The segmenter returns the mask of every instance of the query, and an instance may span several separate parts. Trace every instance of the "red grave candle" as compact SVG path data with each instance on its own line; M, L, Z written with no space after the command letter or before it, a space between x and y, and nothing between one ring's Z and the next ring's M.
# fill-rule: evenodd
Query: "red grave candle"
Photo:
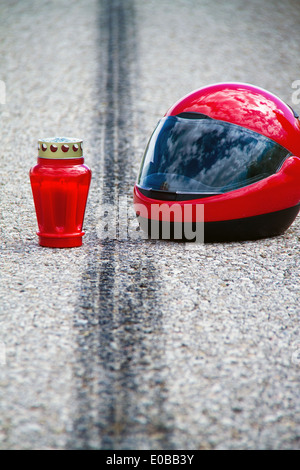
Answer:
M30 179L39 230L37 233L40 246L64 248L69 247L77 247L82 245L82 237L84 233L82 229L86 205L91 178L91 170L84 163L82 148L82 140L64 137L60 138L52 138L39 140L37 165L30 170Z

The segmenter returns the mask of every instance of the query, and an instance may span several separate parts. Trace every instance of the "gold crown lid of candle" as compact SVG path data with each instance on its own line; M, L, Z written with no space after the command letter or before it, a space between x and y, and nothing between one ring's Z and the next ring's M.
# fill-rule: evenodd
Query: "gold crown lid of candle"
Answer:
M79 158L83 156L83 143L82 139L73 138L65 137L55 137L51 138L40 139L38 142L38 156L42 158L56 159L60 159Z

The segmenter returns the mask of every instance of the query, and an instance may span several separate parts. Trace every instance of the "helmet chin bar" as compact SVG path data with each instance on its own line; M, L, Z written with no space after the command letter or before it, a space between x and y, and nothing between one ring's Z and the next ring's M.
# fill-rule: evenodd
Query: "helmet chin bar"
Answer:
M289 227L293 222L299 213L300 205L296 206L271 213L238 219L208 222L194 222L188 232L185 228L185 224L189 227L188 223L180 222L157 220L144 218L139 214L137 214L139 224L141 229L148 234L150 239L161 239L186 242L196 242L203 243L256 240L263 238L282 235Z
M265 179L251 185L228 193L195 200L177 201L168 201L149 198L142 193L136 184L134 190L134 206L141 228L151 236L151 223L154 219L160 224L170 224L170 239L172 239L172 232L176 224L189 223L204 223L204 242L250 240L281 235L292 224L299 212L300 206L300 192L299 188L300 174L300 161L298 157L292 156L287 159L277 173ZM185 205L195 206L204 205L204 214L203 219L197 221L196 210L189 211L186 218L185 214ZM157 210L167 206L169 210ZM181 211L177 209L181 206Z

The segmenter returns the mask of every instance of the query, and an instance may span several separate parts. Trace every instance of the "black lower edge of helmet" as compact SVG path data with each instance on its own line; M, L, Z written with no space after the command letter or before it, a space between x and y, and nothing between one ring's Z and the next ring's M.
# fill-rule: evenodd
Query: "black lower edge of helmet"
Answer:
M298 215L300 208L300 203L298 205L285 209L270 213L250 217L231 220L206 222L202 228L204 230L202 242L206 243L215 242L229 242L253 240L278 236L283 234L289 227ZM182 222L157 221L149 219L143 218L139 216L138 219L141 229L148 234L149 239L171 240L181 242L196 242L196 235L192 239L192 236L186 237ZM197 224L203 223L191 222L191 231L197 233Z

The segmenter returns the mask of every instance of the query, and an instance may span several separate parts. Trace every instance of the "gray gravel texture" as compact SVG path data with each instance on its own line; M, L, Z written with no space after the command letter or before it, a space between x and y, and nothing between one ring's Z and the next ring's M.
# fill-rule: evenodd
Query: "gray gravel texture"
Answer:
M299 217L283 236L258 241L189 246L165 241L144 240L137 231L132 211L132 189L146 143L158 120L177 99L200 86L221 81L246 81L270 90L300 111L292 102L292 83L300 77L299 31L300 9L297 0L231 1L162 0L97 2L93 0L35 2L30 0L0 3L0 40L1 60L0 79L6 84L6 103L0 105L0 323L0 449L300 449L299 338ZM73 249L49 249L38 246L35 217L28 172L36 161L36 141L48 135L74 135L84 138L85 160L94 173L86 212L84 246ZM105 208L128 209L129 228L121 233L121 225L114 238L104 238Z

